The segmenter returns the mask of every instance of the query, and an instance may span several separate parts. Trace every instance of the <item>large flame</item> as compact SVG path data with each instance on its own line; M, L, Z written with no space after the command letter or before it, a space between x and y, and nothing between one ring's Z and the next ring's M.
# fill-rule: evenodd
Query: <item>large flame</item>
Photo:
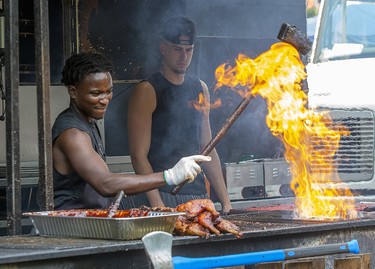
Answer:
M301 83L306 77L303 64L296 49L287 43L281 42L272 45L270 49L253 60L242 53L237 57L235 67L224 63L216 69L217 88L228 86L237 91L244 97L250 94L262 96L267 101L268 111L266 121L271 132L282 141L285 147L285 158L290 165L292 177L291 187L296 196L296 216L303 218L334 219L341 218L356 218L353 195L345 185L340 187L340 191L335 187L339 182L334 163L334 156L339 146L340 136L349 134L344 128L328 128L326 122L332 123L327 115L307 108L307 96L301 88ZM311 173L310 168L312 163L318 163L325 168L325 173Z

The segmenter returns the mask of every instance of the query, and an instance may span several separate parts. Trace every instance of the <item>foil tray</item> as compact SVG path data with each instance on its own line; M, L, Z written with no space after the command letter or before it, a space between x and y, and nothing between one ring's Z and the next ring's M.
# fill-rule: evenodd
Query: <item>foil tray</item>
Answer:
M145 235L154 231L162 231L172 233L178 216L186 214L179 212L149 212L147 216L138 217L118 218L94 217L60 216L52 216L48 215L51 211L45 211L43 212L33 212L23 213L24 216L29 216L36 230L36 234L47 236L69 237L86 238L125 240L133 240L140 239Z

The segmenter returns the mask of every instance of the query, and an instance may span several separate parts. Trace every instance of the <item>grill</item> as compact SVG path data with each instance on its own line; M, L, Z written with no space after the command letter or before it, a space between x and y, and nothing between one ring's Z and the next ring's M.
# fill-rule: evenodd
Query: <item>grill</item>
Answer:
M365 110L347 110L343 111L339 110L334 110L329 112L333 122L327 121L325 125L331 129L337 130L343 127L351 133L348 135L342 135L339 144L339 148L331 162L334 168L336 168L341 180L346 181L364 181L372 179L374 171L374 117L373 112ZM322 164L316 163L311 163L311 169L312 173L328 173L328 170ZM322 149L318 144L322 142L322 138L314 137L311 140L313 151L318 151ZM328 134L326 140L323 137L323 143L324 142L329 143ZM327 159L329 161L330 157L327 152Z
M302 246L315 246L350 241L354 239L358 240L362 252L374 255L375 243L373 239L375 235L375 214L371 212L363 212L363 217L353 220L324 221L297 219L293 217L294 204L281 204L283 205L268 206L253 208L244 208L235 213L223 216L240 227L244 234L244 238L238 239L230 234L200 238L193 236L173 236L173 256L200 257L220 256L269 250L282 248L294 248ZM4 237L0 242L0 253L6 258L0 259L0 267L5 264L18 265L22 266L27 262L28 267L40 268L44 266L49 268L60 267L89 268L122 268L125 264L133 268L150 268L141 240L103 240L44 236L18 236L16 237ZM357 209L362 211L368 206L375 206L375 203L357 204ZM333 255L326 258L332 259Z

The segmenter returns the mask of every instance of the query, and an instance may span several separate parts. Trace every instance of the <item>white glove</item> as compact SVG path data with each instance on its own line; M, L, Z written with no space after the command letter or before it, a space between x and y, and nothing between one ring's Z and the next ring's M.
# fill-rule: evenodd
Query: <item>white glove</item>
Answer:
M193 182L197 175L202 171L201 167L196 162L210 161L212 157L201 155L192 155L194 156L184 157L172 168L164 171L164 178L167 185L178 185L183 182L187 180L189 183Z

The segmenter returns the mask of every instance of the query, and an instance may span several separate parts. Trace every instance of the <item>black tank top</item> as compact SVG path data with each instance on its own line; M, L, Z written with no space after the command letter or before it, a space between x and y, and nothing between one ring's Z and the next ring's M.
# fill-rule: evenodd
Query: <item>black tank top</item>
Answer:
M198 78L190 76L186 76L182 85L175 85L171 83L159 72L147 79L154 88L156 93L157 105L152 117L152 135L150 148L148 158L155 172L159 172L172 167L184 156L200 154L200 149L201 141L200 137L203 112L194 108L193 103L198 101L199 93L203 93L202 86ZM205 194L206 190L202 174L200 174L192 184L185 184L179 193L184 194L194 194L198 195ZM165 192L169 192L174 188L170 186L160 187L159 190Z
M109 199L102 196L98 193L76 173L74 171L66 175L62 175L53 167L54 197L54 205L55 209L76 209L80 208L89 209L99 209L108 208L109 204ZM52 128L52 141L54 142L57 137L65 130L71 128L76 128L87 133L91 139L92 145L96 152L105 160L105 154L103 145L98 128L96 123L89 123L82 119L72 105L69 108L59 114Z

